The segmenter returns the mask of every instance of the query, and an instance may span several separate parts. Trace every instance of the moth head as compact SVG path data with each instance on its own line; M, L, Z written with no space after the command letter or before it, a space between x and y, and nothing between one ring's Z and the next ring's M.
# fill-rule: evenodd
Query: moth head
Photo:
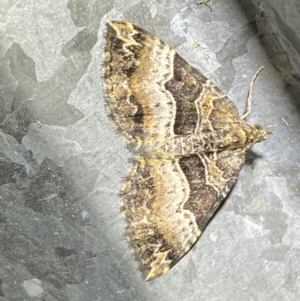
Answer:
M266 135L273 133L271 130L263 128L261 125L255 124L254 126L245 123L230 129L227 133L219 136L218 139L218 148L229 149L235 149L244 148L248 149L254 144L262 141L266 139Z
M256 142L260 142L264 140L266 140L266 136L274 132L272 130L263 128L260 124L255 124L256 125L253 125L254 130L255 128L255 138L256 138L254 142L254 143Z

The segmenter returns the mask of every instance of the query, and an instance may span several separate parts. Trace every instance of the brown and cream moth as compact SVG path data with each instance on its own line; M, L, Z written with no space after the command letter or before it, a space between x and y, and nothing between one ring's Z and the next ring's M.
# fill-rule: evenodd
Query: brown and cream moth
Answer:
M251 126L240 117L234 104L220 89L185 61L169 46L154 35L128 22L112 21L107 24L106 42L104 66L104 90L107 112L117 126L117 132L128 140L130 150L134 157L134 163L124 184L122 191L122 208L127 220L127 234L146 280L155 278L165 273L186 254L197 240L212 217L234 184L245 160L245 153L254 143L262 141L271 131L258 125Z

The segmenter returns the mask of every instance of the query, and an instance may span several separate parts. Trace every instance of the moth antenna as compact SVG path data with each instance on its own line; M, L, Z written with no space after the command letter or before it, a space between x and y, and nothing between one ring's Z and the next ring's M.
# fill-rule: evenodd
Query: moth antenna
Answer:
M253 78L250 85L247 100L247 104L246 111L240 118L242 119L246 119L251 113L252 99L252 93L253 85L260 72L264 69L264 66L263 66L258 69Z

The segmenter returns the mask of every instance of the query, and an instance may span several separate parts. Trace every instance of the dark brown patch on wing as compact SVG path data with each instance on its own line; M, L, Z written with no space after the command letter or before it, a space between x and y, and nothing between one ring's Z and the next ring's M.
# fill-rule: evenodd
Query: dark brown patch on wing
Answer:
M194 131L198 121L202 117L197 110L195 102L199 97L205 83L208 80L196 70L183 59L176 53L174 58L173 69L173 78L165 84L166 89L171 92L173 97L176 102L176 114L174 128L174 133L177 135L183 135L192 134Z
M190 190L189 197L184 208L189 210L195 214L199 228L202 232L212 216L225 198L227 194L234 184L245 160L245 152L241 150L236 150L234 151L225 151L216 153L200 154L185 158L182 158L178 161L189 184Z

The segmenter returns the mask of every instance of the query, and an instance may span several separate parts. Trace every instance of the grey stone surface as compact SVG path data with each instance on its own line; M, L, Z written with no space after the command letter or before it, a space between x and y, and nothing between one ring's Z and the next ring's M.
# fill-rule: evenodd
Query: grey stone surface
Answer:
M300 8L296 1L259 1L211 0L212 11L194 1L167 0L133 1L74 0L66 1L0 1L0 260L0 300L54 300L115 300L262 300L266 301L299 300L300 296L300 185L299 100L297 95L299 68L299 19L295 13ZM249 152L246 163L235 186L223 207L216 215L194 248L167 275L150 282L143 282L123 236L125 223L119 211L119 190L130 165L125 141L114 133L115 126L106 117L101 86L105 22L114 19L126 19L158 35L173 47L186 59L227 93L243 114L249 85L254 74L262 64L266 67L255 83L253 98L253 112L247 121L275 129L274 134ZM286 51L270 51L271 45L280 46ZM293 80L286 82L282 75L283 70Z
M300 12L300 2L297 0L289 0L285 1L275 0L268 0L264 1L256 0L241 0L245 13L252 19L256 21L258 32L258 34L271 63L278 70L282 80L286 85L294 90L294 93L300 94L300 20L299 16Z

